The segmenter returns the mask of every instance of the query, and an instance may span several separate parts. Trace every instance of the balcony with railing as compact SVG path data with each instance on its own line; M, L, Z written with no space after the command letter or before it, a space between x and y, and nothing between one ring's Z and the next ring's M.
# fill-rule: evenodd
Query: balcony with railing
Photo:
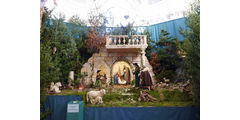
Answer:
M147 36L145 35L133 35L129 37L127 36L129 35L114 35L110 36L106 36L106 49L110 51L114 51L115 50L119 51L134 52L138 50L139 49L143 49L147 48L148 44L147 43Z

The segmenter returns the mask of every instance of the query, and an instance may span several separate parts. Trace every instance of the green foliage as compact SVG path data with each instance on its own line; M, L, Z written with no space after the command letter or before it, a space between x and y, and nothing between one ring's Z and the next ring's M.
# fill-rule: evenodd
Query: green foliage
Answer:
M84 91L80 91L66 90L62 90L61 93L55 94L54 95L75 95L80 96L80 94L83 98L83 101L86 101L86 93L88 92ZM47 97L47 95L51 95L53 94L46 94Z
M191 106L192 104L191 100L188 94L177 90L169 91L169 90L151 91L146 91L152 96L158 99L158 101L152 102L139 102L138 99L140 91L140 89L131 88L133 89L126 93L130 93L133 95L123 95L120 93L115 92L109 93L108 92L105 96L104 94L103 100L105 104L101 105L94 105L88 104L85 106L90 107L97 107L95 106L102 107L127 107L146 106ZM135 102L128 101L130 100L128 99L133 99ZM163 97L163 98L160 97L164 96Z
M43 12L42 23L46 23L47 22L47 24L42 24L40 32L41 33L40 38L41 36L40 49L40 81L40 93L43 94L44 94L44 90L50 82L49 78L51 78L50 74L49 73L49 66L51 66L52 65L51 60L51 48L50 46L52 37L53 37L51 33L52 31L53 30L49 29L49 25L47 21L47 19L49 19L52 11L47 11L46 7L44 14Z
M110 85L113 86L114 85L113 78L112 76L110 79Z
M141 89L138 89L132 88L127 92L123 92L126 90L123 88L119 88L118 90L114 89L116 90L115 92L110 89L106 90L108 91L104 96L103 98L104 104L98 105L92 105L88 103L85 104L85 107L127 107L146 106L191 106L192 104L190 96L187 94L189 93L181 92L178 90L168 91L170 90L162 90L156 91L158 90L152 91L146 91L152 96L158 99L158 101L152 102L139 102L138 99L140 92ZM86 101L86 91L76 91L68 90L64 90L60 93L55 95L82 95L84 101ZM128 99L132 99L136 102L132 102ZM125 95L123 94L121 93L125 93Z
M190 29L185 30L181 30L181 31L184 36L186 40L184 42L182 46L182 48L186 53L186 60L185 58L186 64L186 71L187 71L186 75L187 77L190 81L192 85L192 90L194 94L194 98L193 98L195 106L196 105L200 105L200 2L201 1L197 0L191 5L191 8L189 12L187 13L186 18L186 23L189 28Z
M68 26L71 31L70 31L74 41L75 41L77 49L76 55L77 61L76 60L75 77L77 78L81 78L81 71L80 71L84 63L92 56L93 52L88 49L86 45L87 33L88 28L87 27L86 23L82 20L76 15L76 16L71 17L69 21L70 25Z
M156 41L154 41L150 38L151 34L148 29L145 29L143 33L141 34L143 35L147 35L147 38L148 46L145 51L146 54L145 54L149 61L150 59L151 61L152 55L152 53L154 49L154 46L153 46L155 42Z
M68 27L67 27L63 16L59 16L59 18L53 18L51 15L52 10L45 8L42 19L42 23L40 33L40 91L41 97L40 106L42 107L45 98L42 96L46 95L46 89L50 84L51 81L56 82L60 81L63 82L68 82L68 76L70 71L75 71L75 78L80 78L81 76L80 71L82 66L88 59L92 55L87 50L86 46L85 41L87 37L87 30L86 24L83 23L78 17L74 16L70 19L70 23ZM41 118L43 118L49 114L48 112L41 113ZM76 86L80 81L75 80ZM71 25L74 26L76 27L71 27Z
M131 84L132 86L135 85L135 81L131 81Z
M47 21L51 16L51 12L53 11L48 11L45 7L45 10L42 17L42 23L40 31L41 42L40 43L40 79L40 110L41 110L40 114L40 118L41 120L43 119L50 114L50 111L47 111L43 112L42 110L43 104L46 98L45 93L46 95L46 88L50 82L51 74L50 76L49 65L50 67L52 65L51 60L51 50L50 46L52 37L53 37L51 33L52 31L52 29L50 29L49 22Z
M191 101L191 99L188 93L179 91L180 90L162 90L158 91L149 91L150 94L154 97L158 99L162 102L166 101L177 102L184 102Z
M76 67L77 55L77 49L76 44L70 32L67 27L64 23L64 17L60 16L60 18L58 18L52 19L53 23L52 28L53 26L54 31L53 36L54 34L54 38L52 40L51 45L52 47L56 47L57 49L56 53L52 55L52 59L54 66L52 69L54 71L58 71L57 75L59 75L59 80L63 82L67 82L68 78L68 75L70 71L76 71Z
M187 101L191 100L189 94L185 92L181 92L178 90L171 91L165 90L162 91L162 92L164 96L164 100L167 101Z
M83 22L84 21L80 20L77 16L74 16L69 20L70 24L69 23L67 27L65 23L64 22L64 18L65 17L61 16L58 18L52 18L50 15L49 18L47 18L45 23L42 28L45 27L45 29L42 29L41 36L41 43L47 41L49 45L45 45L48 47L49 58L51 65L49 64L47 69L48 69L49 78L48 79L48 84L52 81L56 82L59 81L63 82L67 82L68 78L68 75L70 71L74 71L75 73L75 78L81 78L80 70L81 70L83 64L91 57L92 53L88 51L85 40L87 39L87 28ZM52 52L54 48L56 48L56 52ZM45 19L44 15L42 19ZM44 26L48 26L47 28ZM41 50L42 54L43 50ZM47 62L43 62L41 63L45 63Z
M132 88L127 92L131 93L135 93L139 94L141 89Z
M136 35L137 31L135 30L133 24L134 26L134 22L130 23L129 23L125 26L122 25L122 24L119 26L113 29L110 33L110 34L115 35Z
M159 81L157 82L163 81L163 79L164 77L171 80L169 81L172 82L177 79L177 76L176 71L179 66L180 68L181 62L182 60L180 56L177 52L178 48L178 40L169 35L169 34L167 31L163 30L161 30L160 38L158 42L155 43L156 57L157 55L156 60L154 58L154 60L152 59L151 63L157 79ZM157 67L154 67L155 66Z

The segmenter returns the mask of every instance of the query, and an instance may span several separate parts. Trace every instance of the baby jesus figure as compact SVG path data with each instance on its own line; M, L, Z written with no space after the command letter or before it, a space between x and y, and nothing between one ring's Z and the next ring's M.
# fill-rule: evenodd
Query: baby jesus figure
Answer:
M118 72L117 73L118 84L122 84L120 85L125 84L126 84L127 81L123 79L122 80Z

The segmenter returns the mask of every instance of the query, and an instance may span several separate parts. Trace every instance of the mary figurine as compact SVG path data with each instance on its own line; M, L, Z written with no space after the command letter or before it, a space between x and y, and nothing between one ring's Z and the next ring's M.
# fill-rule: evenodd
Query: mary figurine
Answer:
M114 85L117 85L118 83L118 79L117 72L114 76Z

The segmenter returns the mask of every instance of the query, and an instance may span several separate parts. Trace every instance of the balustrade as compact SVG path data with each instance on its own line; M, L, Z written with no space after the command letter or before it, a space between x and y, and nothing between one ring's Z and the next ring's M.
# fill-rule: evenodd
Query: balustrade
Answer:
M127 46L131 47L129 46L133 47L135 46L138 47L146 47L147 45L147 36L145 35L132 35L129 39L128 35L113 35L111 36L107 36L106 39L106 47L115 47L113 46L120 47L118 46L125 47L129 47Z

